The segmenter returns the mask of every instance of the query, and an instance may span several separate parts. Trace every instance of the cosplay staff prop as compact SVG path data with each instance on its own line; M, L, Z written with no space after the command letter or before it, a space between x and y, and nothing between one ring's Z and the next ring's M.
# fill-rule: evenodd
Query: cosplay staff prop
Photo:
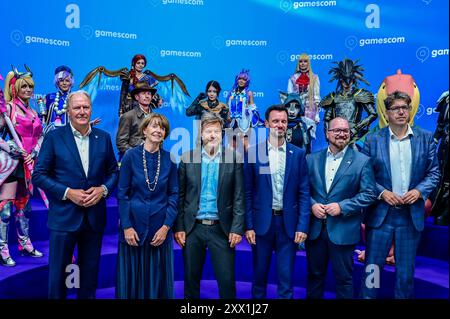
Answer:
M5 102L4 98L3 91L0 90L0 112L3 116L14 141L19 148L23 156L25 157L26 152L23 147L22 143L18 136L16 132L13 124L8 116ZM27 164L27 168L28 168L30 172L34 169L32 164Z

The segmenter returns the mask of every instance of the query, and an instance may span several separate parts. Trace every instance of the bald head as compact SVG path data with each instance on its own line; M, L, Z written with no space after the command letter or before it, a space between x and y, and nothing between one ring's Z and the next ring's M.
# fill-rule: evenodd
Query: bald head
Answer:
M336 126L342 127L346 126L345 127L349 128L349 124L347 119L341 117L337 117L335 118L334 118L330 121L329 122L328 128L331 129L332 129Z

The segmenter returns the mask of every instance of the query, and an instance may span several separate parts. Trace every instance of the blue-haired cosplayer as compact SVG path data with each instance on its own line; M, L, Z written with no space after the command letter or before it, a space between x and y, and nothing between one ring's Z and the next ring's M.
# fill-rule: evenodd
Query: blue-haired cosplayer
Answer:
M57 90L56 92L47 94L44 101L41 100L38 102L39 106L39 116L44 126L46 132L57 127L64 126L67 122L67 98L70 93L74 83L74 78L72 70L68 66L62 65L55 69L54 84Z
M252 91L249 90L249 86L251 81L249 70L244 69L236 75L234 84L229 95L228 104L230 111L230 115L231 119L230 128L234 129L239 128L242 133L247 134L250 128L260 126L264 124L260 117L255 104Z

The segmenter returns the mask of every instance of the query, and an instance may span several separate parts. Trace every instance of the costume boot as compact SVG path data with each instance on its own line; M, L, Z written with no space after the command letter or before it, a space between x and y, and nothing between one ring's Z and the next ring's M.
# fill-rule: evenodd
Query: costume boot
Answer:
M0 263L4 266L11 267L16 265L15 261L11 257L9 252L8 243L9 219L10 221L11 207L12 207L11 202L7 202L0 211Z
M25 208L17 211L15 215L17 232L19 245L18 248L22 255L27 255L33 257L41 257L44 255L34 248L29 237L29 218L28 216L31 210L28 202Z

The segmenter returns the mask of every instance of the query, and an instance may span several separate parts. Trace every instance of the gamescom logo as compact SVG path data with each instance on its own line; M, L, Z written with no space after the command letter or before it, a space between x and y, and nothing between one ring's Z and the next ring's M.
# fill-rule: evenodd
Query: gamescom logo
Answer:
M295 54L282 50L283 51L278 51L276 55L276 60L279 64L283 65L287 63L288 61L293 62L298 61L300 54ZM328 53L326 54L309 54L310 61L311 60L332 60L333 58L333 54Z
M162 4L165 5L169 4L180 5L185 5L198 6L202 6L204 5L203 0L161 0Z
M259 92L255 91L252 91L254 99L255 98L264 98L264 92L260 91ZM228 99L229 95L230 95L230 91L226 91L226 90L222 92L222 95L224 99Z
M352 50L356 48L358 46L362 47L366 46L377 45L394 44L405 43L407 39L403 36L393 37L371 38L363 38L359 39L355 36L351 35L353 36L348 36L345 40L345 45L348 49Z
M202 0L148 0L149 4L155 7L159 6L160 4L165 5L176 5L195 6L202 6L204 5L204 1Z
M161 57L161 58L172 57L193 58L202 58L202 52L198 51L178 50L161 49L161 51L158 47L154 46L151 46L147 48L147 55L152 58Z
M292 9L296 10L305 8L318 7L328 7L337 6L337 1L297 1L285 0L281 0L279 5L282 11L287 12L291 10Z
M40 44L45 45L58 46L69 47L70 45L70 41L44 37L39 36L25 35L21 31L16 29L17 30L13 30L10 34L10 41L18 47L25 42L25 44Z
M269 41L265 40L243 39L224 39L222 36L218 35L212 39L212 46L218 50L222 49L224 47L228 47L239 46L243 47L252 46L267 46Z
M420 47L416 50L416 58L422 63L426 61L429 57L436 58L440 56L448 56L449 54L449 49L435 49L431 50L427 47L424 46Z
M136 40L138 37L138 35L134 33L130 33L114 31L102 30L94 29L92 26L88 25L84 25L81 29L81 33L83 37L87 40L89 40L93 37L100 38L100 37L109 38L116 38L121 39Z

